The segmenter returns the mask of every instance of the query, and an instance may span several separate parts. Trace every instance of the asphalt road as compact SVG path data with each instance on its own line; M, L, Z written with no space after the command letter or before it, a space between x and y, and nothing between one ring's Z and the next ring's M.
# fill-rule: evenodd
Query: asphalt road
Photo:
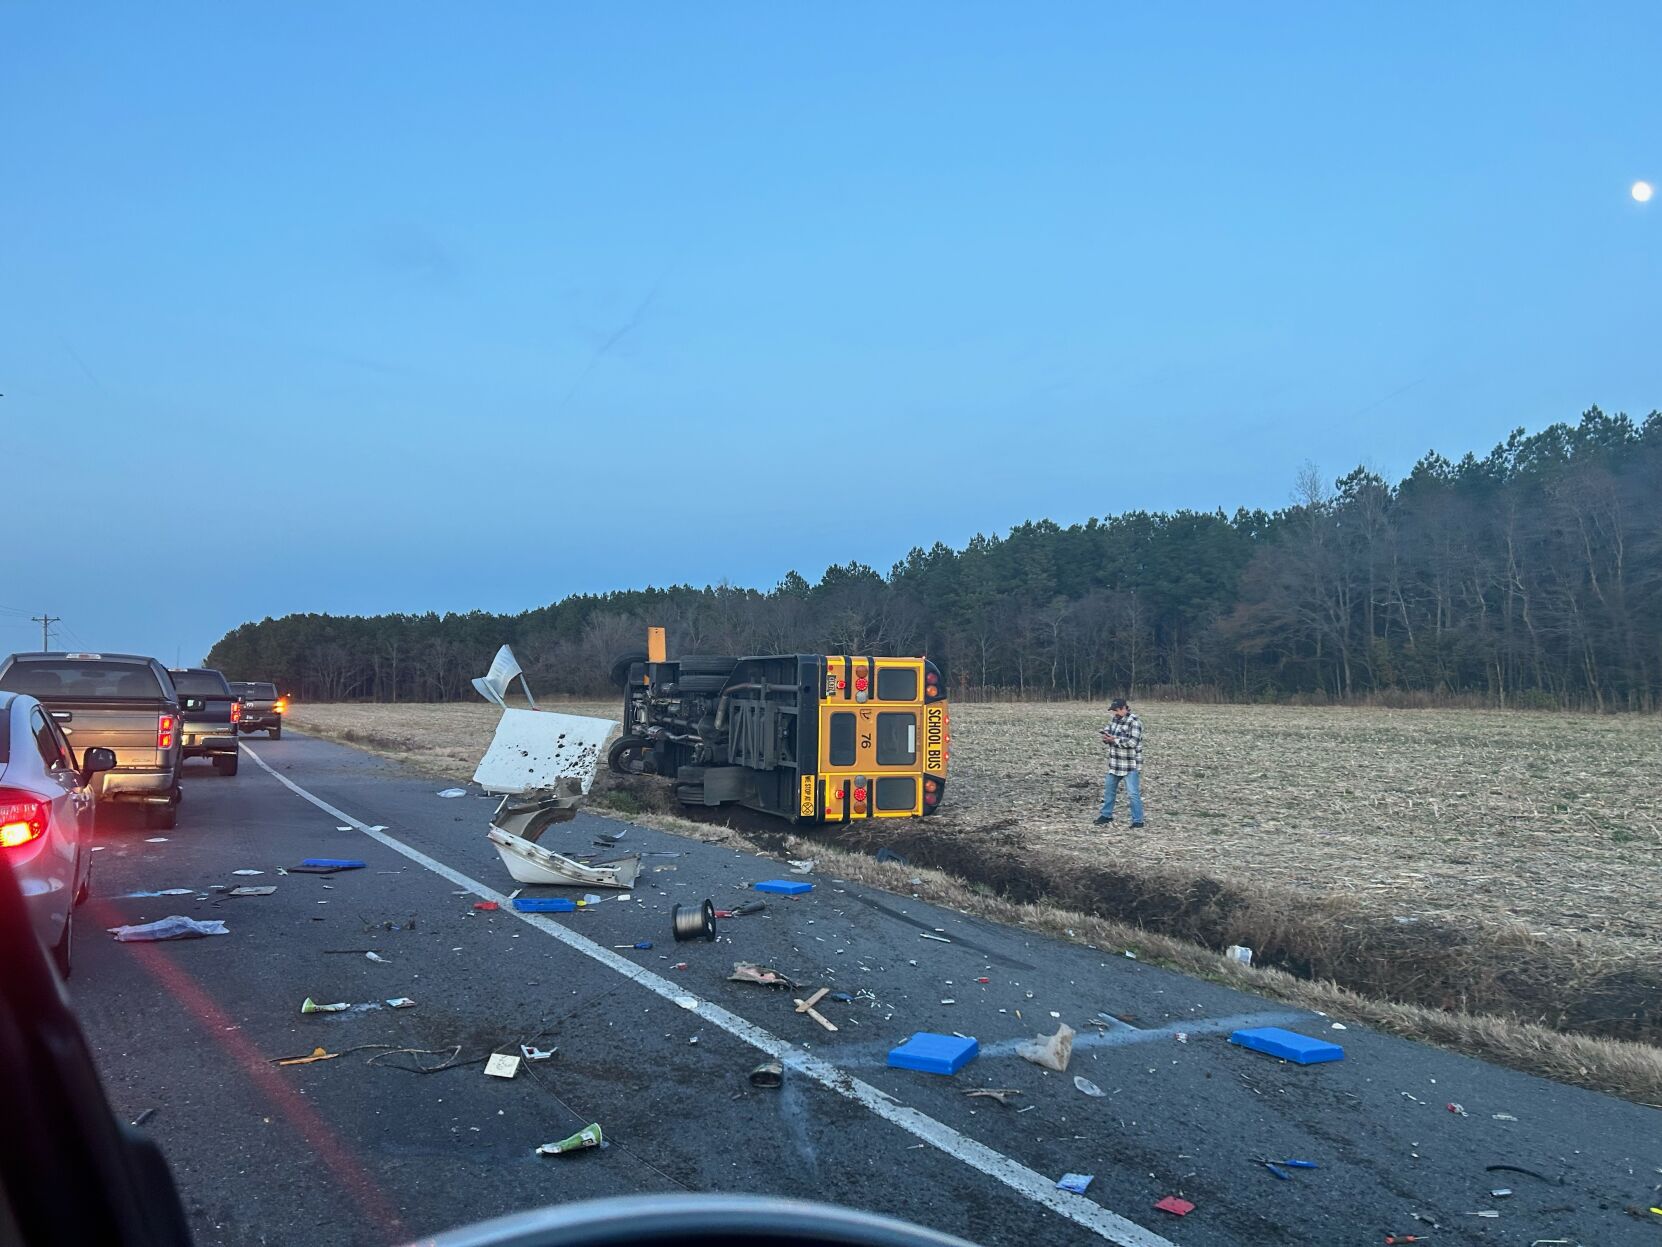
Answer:
M145 1122L170 1158L200 1244L390 1244L511 1211L581 1198L689 1190L776 1194L872 1209L988 1244L1380 1244L1387 1233L1430 1233L1430 1244L1662 1243L1662 1218L1622 1211L1657 1202L1662 1143L1657 1112L1330 1021L1101 950L1052 941L814 872L809 896L769 899L766 914L722 922L717 944L672 942L671 904L754 899L745 884L789 873L777 862L589 815L549 833L547 845L590 854L599 831L628 830L621 847L652 852L633 898L562 916L474 911L515 888L484 834L491 805L352 750L290 734L280 742L253 741L236 778L191 764L179 829L155 834L111 818L80 923L72 992L118 1112ZM981 1057L951 1078L886 1068L887 1049L919 1029L977 1036ZM1302 1068L1229 1045L1229 1030L1275 1023L1342 1042L1344 1062ZM836 1034L794 1011L792 993L726 980L741 958L857 998L821 1005ZM175 914L226 920L229 936L158 944L116 944L101 928ZM1055 1027L1058 1015L1081 1032L1067 1074L1047 1073L1014 1054L1014 1043ZM558 1051L507 1081L483 1075L483 1058L527 1043ZM595 1120L612 1146L556 1158L533 1152ZM365 1004L407 995L415 1007L301 1016L304 998ZM278 873L309 856L362 858L368 867L329 876ZM771 1050L788 1065L782 1089L753 1089L746 1076ZM1254 1161L1264 1157L1315 1161L1284 1182ZM213 885L276 885L274 896L229 898ZM1084 1196L1054 1189L1063 1172L1095 1175ZM321 1046L343 1056L307 1065L272 1064ZM1019 1089L1010 1105L962 1094L980 1086ZM1152 1207L1169 1194L1195 1203L1182 1219ZM201 890L167 898L123 895L179 887ZM1098 1084L1101 1098L1075 1089L1075 1074ZM1130 1023L1093 1029L1099 1012ZM1484 1168L1517 1164L1544 1177ZM646 939L652 951L613 950Z

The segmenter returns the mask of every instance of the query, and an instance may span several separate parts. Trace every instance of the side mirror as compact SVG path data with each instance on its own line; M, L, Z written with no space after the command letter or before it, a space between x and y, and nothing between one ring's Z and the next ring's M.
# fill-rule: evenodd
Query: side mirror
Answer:
M114 769L118 763L113 750L105 747L92 747L83 752L79 777L82 785L86 785L94 774Z

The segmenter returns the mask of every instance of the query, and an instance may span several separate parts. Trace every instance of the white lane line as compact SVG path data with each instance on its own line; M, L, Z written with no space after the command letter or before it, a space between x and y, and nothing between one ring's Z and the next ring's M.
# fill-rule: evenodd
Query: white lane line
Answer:
M663 978L543 915L513 910L508 897L333 806L273 769L245 743L240 746L267 773L303 799L412 861L481 898L496 901L507 913L719 1028L966 1165L993 1178L1024 1197L1122 1247L1176 1247L1169 1240L1083 1197L1057 1188L1054 1180L922 1113L897 1102L886 1093L718 1005L698 997L679 984Z

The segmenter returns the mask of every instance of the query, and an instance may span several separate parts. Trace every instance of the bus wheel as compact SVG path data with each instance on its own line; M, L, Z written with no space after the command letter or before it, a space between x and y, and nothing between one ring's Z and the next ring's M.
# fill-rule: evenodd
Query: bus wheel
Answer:
M648 655L642 651L623 655L615 660L610 669L610 677L615 686L621 691L628 687L631 667L637 663L644 663L648 661Z
M614 773L620 775L637 775L651 773L651 745L644 737L626 736L615 742L608 752L608 767Z

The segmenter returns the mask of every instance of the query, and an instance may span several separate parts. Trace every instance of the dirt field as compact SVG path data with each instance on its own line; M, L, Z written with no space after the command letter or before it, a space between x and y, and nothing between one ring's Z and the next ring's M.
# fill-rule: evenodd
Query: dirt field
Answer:
M1146 728L1146 829L1132 831L1124 808L1111 830L1092 827L1102 788L1101 705L955 704L947 800L935 818L880 823L834 836L843 847L870 849L884 843L1009 901L1053 904L1219 949L1229 942L1250 944L1265 962L1304 978L1328 979L1379 999L1484 1013L1585 1033L1655 1041L1662 1033L1662 896L1656 887L1662 838L1662 727L1653 719L1496 712L1286 708L1149 703L1138 707ZM362 745L442 776L467 779L496 719L488 705L299 705L293 725ZM610 703L571 705L575 712L615 715Z

